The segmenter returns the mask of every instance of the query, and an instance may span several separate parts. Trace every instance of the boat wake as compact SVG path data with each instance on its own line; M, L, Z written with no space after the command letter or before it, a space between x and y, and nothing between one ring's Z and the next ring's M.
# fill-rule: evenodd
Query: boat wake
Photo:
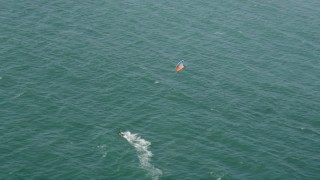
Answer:
M144 169L148 171L148 176L149 176L154 180L158 180L161 175L162 175L162 171L159 169L153 166L150 162L153 155L151 151L148 150L148 148L151 144L150 142L145 140L141 138L136 134L132 134L131 132L127 131L125 132L121 132L120 135L126 139L132 146L134 146L137 152L140 163L140 166Z

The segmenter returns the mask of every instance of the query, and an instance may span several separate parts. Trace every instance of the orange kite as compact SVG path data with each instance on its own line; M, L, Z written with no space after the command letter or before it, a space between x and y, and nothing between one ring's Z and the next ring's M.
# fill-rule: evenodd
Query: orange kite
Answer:
M182 70L184 68L185 68L184 60L181 60L176 66L176 72L178 72Z

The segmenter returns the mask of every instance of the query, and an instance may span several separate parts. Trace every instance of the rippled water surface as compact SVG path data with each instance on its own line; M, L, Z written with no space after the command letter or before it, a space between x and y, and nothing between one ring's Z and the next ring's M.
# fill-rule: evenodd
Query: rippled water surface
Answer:
M0 160L0 179L206 179L319 179L320 159L320 22L320 1L313 0L305 1L290 0L286 1L237 0L219 1L206 0L158 1L135 0L113 1L74 1L22 0L8 1L0 0ZM187 67L178 73L173 69L182 58L187 62Z

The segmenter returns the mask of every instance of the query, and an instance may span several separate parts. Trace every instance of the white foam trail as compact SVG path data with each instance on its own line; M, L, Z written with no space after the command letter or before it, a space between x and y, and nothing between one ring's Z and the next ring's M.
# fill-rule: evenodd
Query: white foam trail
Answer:
M153 180L158 180L159 176L163 175L162 174L162 171L159 169L153 166L150 162L153 155L151 151L148 150L148 148L151 144L150 142L145 140L141 138L136 134L132 134L131 132L127 131L126 132L122 132L122 136L132 145L134 146L137 152L139 158L140 164L142 168L148 171L148 175L150 175L151 176Z

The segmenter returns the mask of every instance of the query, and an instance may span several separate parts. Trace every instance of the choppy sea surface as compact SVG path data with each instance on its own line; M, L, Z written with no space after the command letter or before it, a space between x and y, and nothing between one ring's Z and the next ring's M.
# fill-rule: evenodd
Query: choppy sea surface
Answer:
M142 179L151 180L213 179L320 179L320 1L280 0L199 0L162 1L132 0L111 1L103 0L88 1L38 0L0 1L0 179L119 179L123 180ZM182 58L187 62L187 67L179 73L175 73L175 66Z

